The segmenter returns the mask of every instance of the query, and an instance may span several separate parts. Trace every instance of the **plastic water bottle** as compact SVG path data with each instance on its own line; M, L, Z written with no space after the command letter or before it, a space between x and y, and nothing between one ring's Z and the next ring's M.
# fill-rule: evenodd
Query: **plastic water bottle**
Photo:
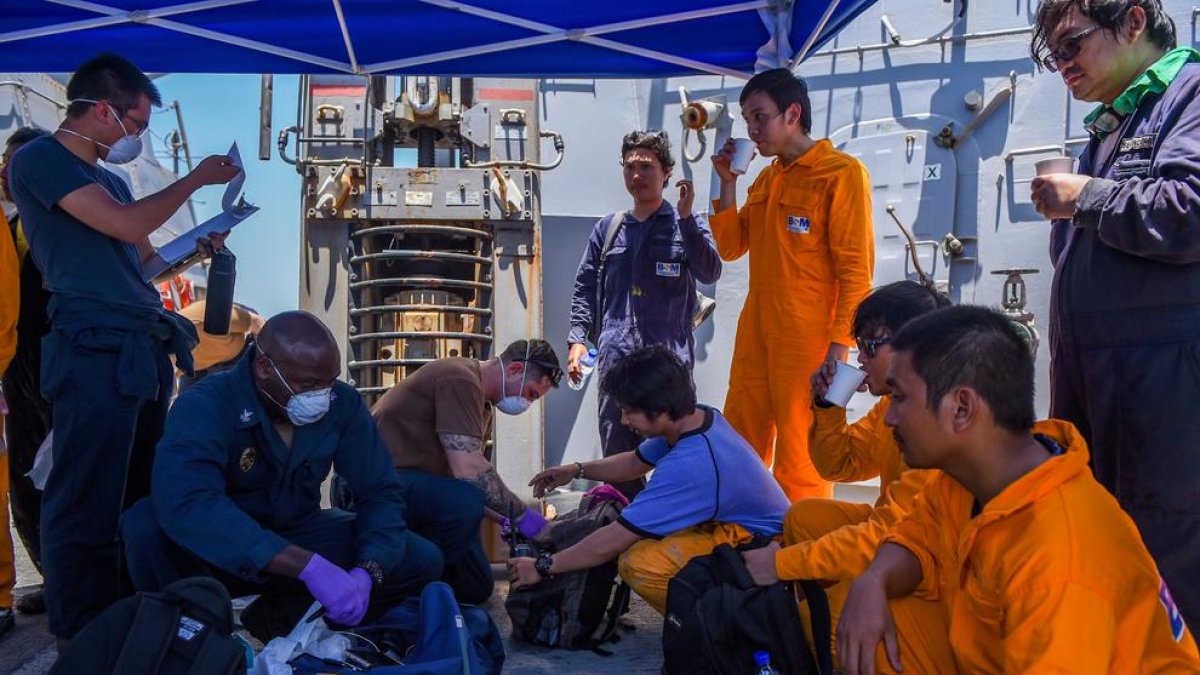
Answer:
M597 356L597 350L593 347L589 347L586 353L580 357L580 362L582 374L577 384L573 379L568 377L569 386L575 390L581 390L586 383L587 379L594 369Z
M769 653L765 651L757 651L754 655L755 662L757 669L755 670L756 675L778 675L778 671L771 667Z

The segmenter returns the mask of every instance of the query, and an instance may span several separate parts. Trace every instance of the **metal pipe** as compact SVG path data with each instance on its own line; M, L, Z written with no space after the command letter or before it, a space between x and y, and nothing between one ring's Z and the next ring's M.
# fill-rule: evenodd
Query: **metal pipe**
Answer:
M896 48L910 48L934 44L944 44L950 42L965 42L977 40L1023 35L1032 33L1033 26L1016 28L1002 29L957 35L945 35L909 41L902 41L896 44L888 42L850 47L833 48L814 53L808 59L857 53L862 54L869 51L881 51ZM950 27L955 25L962 20L957 19Z
M193 164L188 141L181 108L180 103L176 100L168 107L175 111L179 133L181 138L181 146L183 150L186 164L189 172L193 170Z
M350 336L349 341L353 343L378 340L411 339L449 339L491 341L492 336L479 333L444 331L386 331L384 332L364 333Z
M895 206L890 205L886 207L886 211L904 235L908 242L907 249L915 269L922 284L932 287L932 281L924 271L920 265L916 250L918 244L908 229L900 220L897 215Z
M538 135L543 138L553 138L557 156L553 161L547 164L537 164L522 160L498 160L478 163L469 161L464 163L467 168L498 168L503 167L542 171L547 171L558 167L563 160L565 146L561 135L557 132L549 130L543 130Z
M371 314L391 314L403 312L432 311L447 313L454 313L469 314L481 316L490 316L493 312L488 308L438 304L401 304L397 305L372 306L351 309L349 313L353 316L363 316Z
M491 258L460 253L440 251L418 250L383 250L381 251L353 256L348 260L351 264L398 259L440 260L483 265L489 265L493 262Z
M16 80L5 80L0 82L0 87L13 87L25 94L32 93L41 98L49 102L59 109L66 109L67 105L59 101L23 82Z
M455 226L428 224L415 224L413 225L394 225L371 227L358 229L350 233L350 237L357 237L386 234L398 234L425 233L469 236L482 239L492 239L491 233L484 230Z
M273 108L273 74L262 74L260 85L260 125L259 148L259 160L264 161L269 161L271 155L270 144L270 133L272 124Z
M414 286L419 287L430 286L435 287L440 286L444 287L483 290L491 291L492 285L488 283L436 277L395 277L352 282L348 285L350 289L355 290L366 288L397 286Z

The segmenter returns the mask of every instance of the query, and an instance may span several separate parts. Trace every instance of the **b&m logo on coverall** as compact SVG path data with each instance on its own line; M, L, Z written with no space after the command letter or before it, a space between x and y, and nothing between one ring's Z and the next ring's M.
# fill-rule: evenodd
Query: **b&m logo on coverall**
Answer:
M798 216L788 216L787 227L789 232L801 234L810 234L810 221L808 217Z
M658 276L669 277L680 277L680 263L660 262L656 262L656 273Z
M1173 639L1177 642L1181 640L1186 630L1185 622L1176 605L1165 582L1160 579L1159 600L1166 610Z

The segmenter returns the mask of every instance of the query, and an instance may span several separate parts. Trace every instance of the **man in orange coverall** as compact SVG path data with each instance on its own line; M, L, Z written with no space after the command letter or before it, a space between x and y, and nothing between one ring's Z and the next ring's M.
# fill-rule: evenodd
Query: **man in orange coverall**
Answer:
M1034 424L1034 364L1025 341L1003 314L982 307L951 307L915 319L895 336L887 383L893 393L885 422L893 428L906 463L911 467L941 469L926 484L909 513L889 531L869 568L852 584L841 615L837 641L845 675L906 670L923 658L904 649L923 642L948 644L954 660L928 672L1001 673L1200 673L1200 653L1135 525L1089 471L1087 446L1074 426L1056 419ZM893 610L898 599L912 595L941 603L950 628L905 622ZM897 640L904 633L921 635L923 640Z
M0 376L6 371L15 353L17 336L16 327L19 310L19 294L18 290L19 266L14 240L3 211L0 211ZM15 585L15 555L8 514L9 484L9 470L4 437L4 419L8 412L8 407L2 390L0 390L0 637L15 625L12 610L12 592Z
M827 589L832 619L836 623L851 582L867 568L888 529L913 508L914 499L934 472L907 468L890 429L883 422L890 403L886 374L892 353L890 343L894 335L911 320L951 304L948 297L913 281L900 281L874 290L857 308L853 323L862 368L868 373L865 385L873 395L882 397L869 413L853 424L847 424L846 410L823 401L835 369L827 363L812 377L814 422L810 432L809 448L815 466L823 479L842 483L880 477L880 497L873 506L836 500L804 499L792 505L785 520L782 550L778 544L742 552L748 571L759 585L769 585L781 580L819 579L838 582ZM944 612L938 604L917 598L908 598L893 607L902 620L945 626ZM933 660L908 664L910 672L931 673L950 659L948 646L928 643L911 649L917 654L934 656ZM904 640L922 636L901 634L902 649L909 650Z
M720 256L728 262L750 253L750 287L739 322L724 413L730 424L756 449L792 501L807 497L830 497L831 485L820 478L809 457L806 438L812 420L808 377L825 361L846 359L850 343L850 323L855 308L871 287L874 253L869 178L865 167L856 159L835 149L828 139L817 141L810 137L812 115L806 85L784 68L756 74L741 91L740 102L749 135L762 155L776 158L755 180L740 211L736 206L736 175L731 172L732 140L712 160L722 187L710 223Z

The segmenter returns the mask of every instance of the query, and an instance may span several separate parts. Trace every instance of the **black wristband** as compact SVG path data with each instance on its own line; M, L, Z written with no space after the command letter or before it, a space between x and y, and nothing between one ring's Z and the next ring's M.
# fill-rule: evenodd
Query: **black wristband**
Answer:
M577 468L574 478L575 480L583 479L584 475L584 467L583 463L577 461L575 464Z
M382 567L378 562L371 560L365 560L360 562L356 565L366 571L371 578L373 586L377 588L382 586L384 582L384 575Z
M551 553L543 553L537 557L535 564L535 569L540 577L547 579L551 577L550 569L553 563L553 559Z

